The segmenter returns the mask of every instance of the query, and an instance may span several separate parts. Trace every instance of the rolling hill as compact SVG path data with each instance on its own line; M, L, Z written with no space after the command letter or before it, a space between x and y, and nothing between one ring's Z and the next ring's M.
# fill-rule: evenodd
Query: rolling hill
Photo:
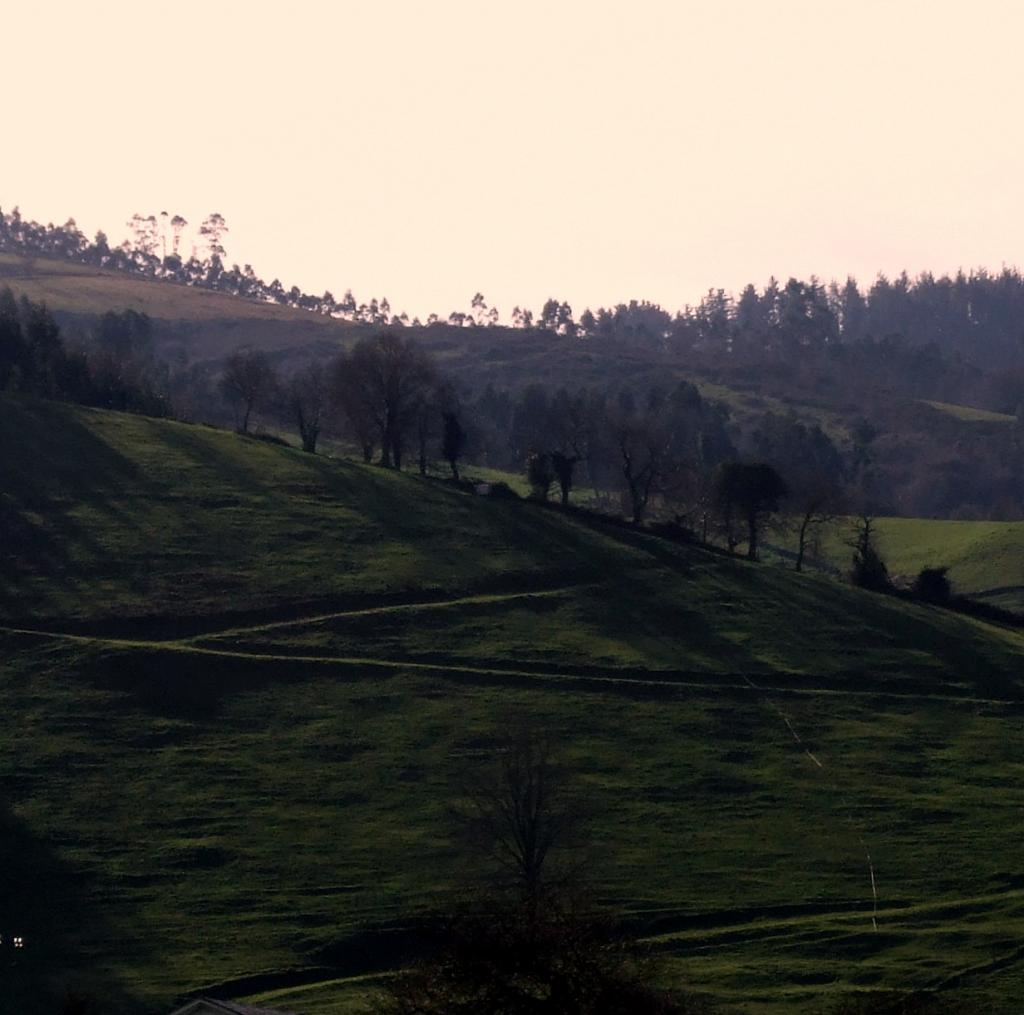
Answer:
M4 657L0 743L0 932L26 938L7 981L25 1012L69 986L97 994L118 1010L160 1013L179 995L205 988L315 1015L349 1012L401 955L402 928L482 872L454 837L448 813L467 766L493 749L511 720L526 720L555 734L594 814L592 887L664 961L662 976L717 999L725 1011L818 1011L851 990L929 988L993 1011L1020 986L1019 944L1024 928L1018 833L1024 699L1024 635L935 609L873 596L821 575L801 576L526 502L478 497L463 487L321 457L216 429L3 396L0 402L0 626Z
M0 284L47 305L68 331L88 331L98 316L107 311L130 308L150 316L159 353L174 360L183 355L192 363L217 362L242 343L265 350L285 369L313 355L323 356L379 329L274 304L165 281L156 281L70 262L0 253ZM516 388L539 378L561 377L568 386L629 382L640 386L663 382L667 375L697 383L705 397L725 402L741 418L771 408L784 412L789 403L761 395L756 390L739 390L694 374L682 364L653 350L631 352L576 342L556 334L530 335L508 328L458 328L441 324L417 330L418 339L430 349L446 373L475 387L488 381ZM820 407L802 406L837 436L844 432L838 416Z
M946 566L955 591L1008 609L1024 612L1024 523L927 519L881 518L877 524L879 549L893 574L909 581L924 567ZM849 566L850 549L845 545L847 525L838 523L832 527L823 543L823 562L840 572Z

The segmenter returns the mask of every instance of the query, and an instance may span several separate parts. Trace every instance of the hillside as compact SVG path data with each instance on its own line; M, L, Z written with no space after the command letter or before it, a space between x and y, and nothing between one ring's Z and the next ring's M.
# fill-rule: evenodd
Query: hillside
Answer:
M892 573L910 580L924 567L946 566L955 591L1007 608L1024 612L1024 523L890 518L878 519L879 548ZM832 527L823 546L825 563L839 570L848 568L850 551L845 544L845 526L840 523Z
M312 354L324 355L375 329L297 309L165 281L157 281L70 262L0 253L0 286L9 286L17 293L47 304L69 332L89 329L96 317L109 310L129 308L146 313L154 322L154 336L161 354L174 357L184 353L191 362L218 361L240 344L249 344L271 353L284 369ZM557 377L570 386L626 381L640 385L663 381L667 375L696 382L706 397L725 401L740 417L769 408L784 411L786 402L730 387L696 375L674 359L649 350L631 352L576 342L557 335L530 336L509 328L462 328L438 325L419 329L418 338L429 348L447 373L475 386L486 379L500 385L520 386L540 378ZM841 431L835 416L818 408L812 410L834 434Z
M165 1011L174 996L219 982L226 996L257 998L312 1015L345 1012L397 955L394 928L438 901L478 869L453 839L447 814L461 775L518 715L555 733L595 812L594 888L667 960L662 974L744 1011L815 1011L847 989L933 987L1012 952L1024 931L1016 815L1021 775L1024 637L961 617L865 594L822 576L800 576L514 501L480 498L450 485L320 457L210 428L4 397L0 402L0 616L6 665L0 687L0 820L5 828L0 912L31 944L10 982L39 1003L39 983L92 989L136 1012ZM998 1011L983 970L955 987ZM1000 984L1016 971L997 964Z

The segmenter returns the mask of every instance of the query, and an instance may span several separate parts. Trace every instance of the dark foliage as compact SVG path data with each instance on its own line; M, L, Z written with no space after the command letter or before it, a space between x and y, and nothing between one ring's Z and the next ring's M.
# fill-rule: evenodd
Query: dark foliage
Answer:
M852 564L850 578L854 585L876 592L892 592L892 584L887 567L875 544L875 532L874 517L866 512L857 519L853 535L849 544L853 550Z
M17 300L9 288L0 290L0 390L71 401L86 405L157 416L168 415L168 369L154 361L150 347L151 325L146 315L131 311L103 314L92 341L74 347L65 342L56 321L45 305L24 298Z
M520 899L491 895L475 906L445 920L440 933L441 942L435 956L394 979L372 1010L382 1015L477 1015L484 1012L506 1015L666 1015L707 1010L703 1005L649 985L650 971L615 934L613 926L570 896L546 897L540 906L525 905Z
M952 589L950 581L947 575L949 567L927 567L922 569L918 575L912 587L912 593L915 597L924 601L938 605L948 605L952 597Z
M556 478L556 474L552 464L551 455L547 453L534 453L527 459L526 468L526 475L531 487L531 495L536 499L543 501L548 499L550 488Z
M442 456L449 465L454 479L459 479L459 471L458 464L464 453L467 441L467 435L461 424L457 413L453 411L444 411L442 415L443 422L442 445Z
M779 510L779 502L788 492L785 482L772 466L762 462L745 462L733 461L723 463L716 474L715 487L715 500L729 529L728 539L731 549L737 537L732 530L732 519L737 519L746 530L747 556L753 560L757 560L760 536L764 525L770 515Z

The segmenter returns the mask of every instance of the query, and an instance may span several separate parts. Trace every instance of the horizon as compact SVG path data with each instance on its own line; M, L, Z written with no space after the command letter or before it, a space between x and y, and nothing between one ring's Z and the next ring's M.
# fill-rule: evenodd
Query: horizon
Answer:
M513 304L536 310L551 296L581 310L646 299L672 311L697 303L710 288L731 292L791 277L869 283L878 276L1001 269L1020 263L1022 149L1008 128L1017 79L1014 44L1024 26L1024 11L991 2L969 20L951 3L861 4L856 14L798 0L773 13L746 1L713 10L651 2L627 17L610 5L525 6L514 17L452 2L426 12L411 5L347 5L318 20L308 8L284 24L191 5L169 26L126 4L114 4L101 32L85 12L69 7L56 37L50 11L16 11L9 30L14 55L3 72L35 93L11 113L21 158L5 169L2 206L57 225L72 216L90 238L100 228L119 241L132 214L183 214L193 226L213 210L227 218L227 263L251 264L260 275L312 293L353 291L359 301L382 297L414 317L465 309L478 290L508 323ZM81 88L80 45L88 41L91 66L116 68L148 38L150 72L202 49L208 72L162 86ZM48 38L53 50L45 79L33 72L31 39Z

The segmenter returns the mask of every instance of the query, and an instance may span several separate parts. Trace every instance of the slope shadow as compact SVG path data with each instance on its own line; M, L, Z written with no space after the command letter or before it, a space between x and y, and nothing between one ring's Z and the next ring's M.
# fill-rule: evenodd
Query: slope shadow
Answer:
M120 985L97 967L95 955L87 955L89 938L110 940L102 920L87 902L88 880L62 860L21 821L5 803L0 802L0 990L3 1010L26 1015L53 1015L67 995L101 998L113 1010L123 1010L125 995ZM24 945L16 947L17 937Z

